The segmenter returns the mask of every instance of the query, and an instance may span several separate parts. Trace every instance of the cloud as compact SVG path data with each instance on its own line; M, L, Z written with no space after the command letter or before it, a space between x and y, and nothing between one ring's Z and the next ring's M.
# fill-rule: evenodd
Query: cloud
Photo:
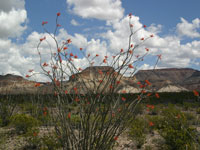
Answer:
M84 18L93 18L101 20L106 20L106 21L110 20L114 20L119 19L123 17L124 10L121 5L121 1L119 0L66 0L66 1L69 6L69 10L73 12L75 14L80 16Z
M14 1L9 0L7 1L1 1L0 4L0 38L3 39L16 37L20 37L22 34L26 29L27 28L25 24L27 20L27 13L25 9L24 8L24 1L22 0L12 0Z
M13 9L21 9L19 10L24 9L25 3L25 1L23 0L1 0L0 3L0 11L7 12L11 11Z
M76 20L72 19L70 23L75 26L79 26L80 25Z
M200 57L200 41L197 40L186 43L182 43L182 41L179 35L175 34L171 35L168 35L164 37L157 35L162 32L162 25L158 25L152 24L151 26L146 29L142 29L133 36L134 37L131 43L136 44L141 42L141 37L145 38L152 34L154 35L154 38L148 40L143 43L142 42L140 47L136 49L135 54L143 55L145 52L145 47L149 48L150 50L149 56L155 56L159 54L162 54L162 58L161 62L159 62L158 66L159 68L170 67L191 67L192 61ZM106 32L102 34L102 37L108 41L108 48L109 52L115 53L120 51L121 47L127 50L128 44L128 38L130 34L129 23L129 17L125 17L120 20L110 22L110 26L112 26L113 30L109 30ZM139 17L135 16L132 17L133 31L135 31L142 27L142 23L140 21ZM193 25L196 29L197 28L199 23L197 19L193 20ZM143 65L144 70L145 69L149 68L148 67Z
M195 19L191 22L193 23L190 23L186 20L183 18L181 18L181 23L178 23L176 27L177 28L177 32L180 36L184 36L192 38L200 38L200 33L196 30L200 28L200 19L198 18Z

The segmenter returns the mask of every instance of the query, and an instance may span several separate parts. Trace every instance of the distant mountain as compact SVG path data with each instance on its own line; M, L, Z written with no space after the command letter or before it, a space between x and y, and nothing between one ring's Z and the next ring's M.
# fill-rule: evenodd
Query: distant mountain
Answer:
M77 92L83 93L96 91L96 92L105 86L99 87L98 86L103 77L106 77L102 85L105 85L110 73L114 76L118 76L117 80L120 79L120 83L114 91L118 93L121 93L125 91L128 93L137 93L141 91L139 87L138 82L144 83L145 80L148 80L151 84L151 86L147 87L146 91L152 91L152 90L160 92L176 92L197 90L200 91L200 71L188 68L171 68L165 69L145 70L141 70L136 73L133 77L126 77L121 75L114 71L113 67L99 66L92 66L94 67L89 67L79 73L75 74L70 77L68 81L64 82L64 86L69 94L74 92L74 87L76 87L80 90ZM38 93L36 92L43 93L53 93L53 88L52 84L42 84L38 87L35 87L36 82L27 80L20 76L9 74L5 75L0 75L0 94L13 94ZM107 92L110 90L110 85L107 85L107 89L104 90ZM107 76L104 74L108 74Z
M30 93L34 93L38 91L38 88L35 88L35 83L37 82L27 80L20 76L11 74L6 74L8 75L0 75L0 94L21 94Z
M153 85L156 90L158 90L163 87L170 85L176 86L178 87L182 87L190 91L195 89L200 90L200 71L189 68L169 68L167 69L146 70L140 70L135 76L138 80L142 81L146 79L148 79Z

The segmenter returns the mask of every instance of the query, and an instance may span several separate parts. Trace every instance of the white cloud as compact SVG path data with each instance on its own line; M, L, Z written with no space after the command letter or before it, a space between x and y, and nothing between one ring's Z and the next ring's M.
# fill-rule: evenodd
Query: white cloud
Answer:
M12 10L13 8L16 9L24 9L25 1L23 0L1 0L0 3L0 11L8 12Z
M72 19L70 23L75 26L79 26L80 25L76 20Z
M26 28L27 27L21 24L26 22L27 15L25 10L14 10L14 9L7 13L5 12L0 12L0 38L17 37L19 37L23 32Z
M26 29L27 28L25 24L27 20L27 13L25 9L24 10L25 1L23 0L1 0L0 3L0 38L2 39L6 39L12 37L20 37L21 35Z
M106 20L106 21L110 20L114 20L119 19L123 17L124 10L121 5L121 0L66 0L67 4L69 5L69 9L74 13L84 18L93 18L102 20Z
M192 60L193 60L200 57L200 41L195 41L189 42L185 44L182 44L181 38L177 35L176 34L172 35L168 35L164 37L162 37L158 35L157 34L161 32L162 26L153 24L151 26L146 29L142 29L136 34L134 36L132 43L136 44L140 42L141 37L147 37L152 34L154 35L154 38L148 40L144 42L142 46L135 51L135 54L139 54L141 55L145 53L144 49L146 47L150 49L150 53L148 54L155 56L159 54L162 54L162 59L160 63L159 61L158 67L189 67L191 64ZM110 22L110 24L113 28L113 30L110 30L105 33L102 34L103 37L108 40L108 48L109 52L119 52L121 48L123 48L127 51L128 43L128 36L130 35L128 17L126 17L118 21L114 21ZM133 29L134 31L142 27L142 25L137 16L133 16L132 19ZM193 26L198 27L198 20L196 19L194 20L193 21ZM148 68L147 64L146 66L143 66L144 69Z
M152 25L147 28L148 31L153 33L156 34L160 33L162 29L162 25L158 24L160 25L152 24L150 24Z
M198 38L200 37L200 33L196 30L199 28L200 28L200 19L198 18L195 19L191 22L193 23L190 23L186 20L183 18L181 18L181 23L178 23L176 27L177 29L178 34L181 36L186 36L192 38Z

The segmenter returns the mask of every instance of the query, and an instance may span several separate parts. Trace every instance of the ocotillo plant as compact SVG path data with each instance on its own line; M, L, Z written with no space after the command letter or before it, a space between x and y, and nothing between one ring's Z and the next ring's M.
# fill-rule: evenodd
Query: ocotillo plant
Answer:
M76 65L75 60L79 59L76 53L74 52L69 53L69 49L70 45L73 41L71 39L61 42L57 40L57 32L60 25L57 20L61 14L57 12L55 32L51 33L45 27L46 21L42 22L42 25L48 37L43 37L41 38L37 47L38 54L40 58L40 65L42 70L42 74L46 75L51 80L51 84L53 87L53 93L57 100L56 103L56 108L53 112L51 117L55 121L54 124L56 134L64 150L107 150L112 149L116 141L120 135L126 128L129 121L135 117L135 109L140 102L145 98L152 94L146 92L144 89L151 84L147 79L143 83L139 83L141 88L141 93L135 98L128 97L130 98L128 99L120 93L118 93L121 82L124 75L132 77L136 71L136 63L144 60L145 56L149 53L149 49L145 48L146 52L143 56L136 56L135 53L136 49L140 47L144 42L150 38L154 38L152 34L147 37L141 37L140 42L136 44L133 44L133 36L142 29L146 27L145 25L138 29L135 29L131 23L132 14L128 14L129 20L130 33L127 50L119 48L119 52L112 56L103 56L103 58L96 69L93 66L99 54L87 54L82 47L78 50L84 57L88 64L88 68L86 69L89 73L88 76L81 75L82 69ZM49 57L49 61L43 61L43 57L40 48L44 41L49 45L50 52ZM54 47L48 40L50 39L54 41ZM70 78L70 84L65 82ZM158 61L162 56L158 55ZM29 77L34 74L31 74L26 76ZM39 83L34 86L40 86ZM156 97L160 97L157 93ZM157 61L155 65L159 62Z

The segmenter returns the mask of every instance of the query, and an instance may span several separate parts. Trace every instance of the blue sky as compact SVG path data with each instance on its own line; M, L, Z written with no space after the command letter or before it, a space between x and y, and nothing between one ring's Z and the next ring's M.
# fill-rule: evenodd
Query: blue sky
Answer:
M82 46L86 53L107 55L110 56L117 52L122 48L126 48L129 34L128 14L131 12L133 15L132 22L135 30L145 24L147 28L141 30L139 34L135 35L136 42L143 36L147 36L151 34L155 35L154 39L147 41L143 47L139 48L136 54L143 54L144 47L148 47L150 51L144 62L140 64L140 69L152 69L157 55L162 53L162 58L157 67L160 68L168 68L172 67L183 68L187 67L200 70L200 20L199 16L200 12L199 8L200 4L200 0L175 0L162 1L154 0L106 0L0 0L0 74L12 73L25 76L28 69L34 69L37 73L40 69L38 65L39 60L36 49L37 44L40 38L45 36L41 25L42 21L48 21L48 24L44 26L51 32L53 32L55 25L56 12L60 12L59 23L62 25L59 30L57 37L60 40L71 38L72 42L71 49L77 49ZM83 61L85 60L77 53L80 58L76 61L76 65L80 65L82 68L87 67ZM47 47L44 45L41 47L45 54ZM98 58L96 64L104 57L103 56ZM48 61L45 56L43 61ZM37 78L42 78L41 76Z

